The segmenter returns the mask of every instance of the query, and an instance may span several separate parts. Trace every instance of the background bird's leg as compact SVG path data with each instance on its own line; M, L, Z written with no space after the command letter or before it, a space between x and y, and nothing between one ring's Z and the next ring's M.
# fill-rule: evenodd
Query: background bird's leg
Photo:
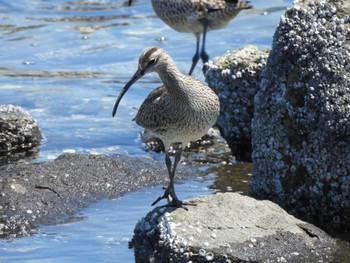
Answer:
M196 34L196 49L195 54L192 59L192 65L190 70L188 74L191 75L199 59L199 48L200 38L200 34Z
M208 54L205 51L205 46L206 36L208 25L208 20L204 18L199 20L201 22L203 26L203 30L202 45L201 51L200 55L203 62L204 63L208 62L209 58Z

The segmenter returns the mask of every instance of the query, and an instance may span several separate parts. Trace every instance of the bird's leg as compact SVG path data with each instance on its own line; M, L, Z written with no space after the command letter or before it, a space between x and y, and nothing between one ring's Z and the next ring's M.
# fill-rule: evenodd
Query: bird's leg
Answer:
M191 75L199 59L199 48L200 38L200 34L196 34L196 50L194 55L192 59L192 65L190 70L188 74Z
M182 201L179 200L176 195L174 187L174 180L176 168L181 158L182 152L183 150L181 145L177 151L175 151L174 163L172 168L172 163L168 151L166 151L165 161L169 176L169 184L162 195L158 197L156 201L152 203L152 206L159 202L160 200L164 199L168 199L168 206L182 207Z
M203 30L202 45L201 51L200 55L203 62L204 63L208 62L209 58L208 54L205 52L205 48L206 36L208 25L208 20L204 18L199 21L201 22L203 26Z
M171 171L169 179L170 179L169 185L168 188L170 188L170 195L171 199L168 198L168 205L173 206L178 206L176 207L182 206L182 201L179 200L176 195L174 185L174 179L177 165L181 159L181 157L183 150L182 145L180 145L178 149L175 153L174 160L173 168Z

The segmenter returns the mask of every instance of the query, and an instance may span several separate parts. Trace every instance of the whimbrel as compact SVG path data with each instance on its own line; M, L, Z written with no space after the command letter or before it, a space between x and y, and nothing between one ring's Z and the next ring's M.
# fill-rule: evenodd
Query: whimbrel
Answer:
M193 33L196 38L196 50L192 60L192 65L188 74L191 75L200 57L204 63L208 61L209 57L205 50L206 35L207 31L224 28L230 20L232 20L241 10L253 8L248 2L239 0L152 0L152 5L155 12L159 18L169 26L175 30L181 32ZM201 50L199 53L200 45L200 37L202 33L202 43ZM129 5L132 5L132 0L129 0Z
M159 138L163 142L165 149L165 161L169 177L169 184L162 195L151 205L154 205L166 197L169 206L182 206L183 203L177 198L174 187L174 178L177 165L181 158L182 152L189 142L199 139L215 124L220 111L219 100L216 94L207 86L198 80L179 71L175 63L168 53L163 49L159 47L152 47L145 50L140 56L137 71L127 83L117 98L113 111L114 116L121 100L124 95L133 84L144 75L153 72L158 74L164 85L153 90L144 101L138 111L135 118L136 123L144 128L144 139ZM172 163L170 149L172 148L176 149L173 162Z

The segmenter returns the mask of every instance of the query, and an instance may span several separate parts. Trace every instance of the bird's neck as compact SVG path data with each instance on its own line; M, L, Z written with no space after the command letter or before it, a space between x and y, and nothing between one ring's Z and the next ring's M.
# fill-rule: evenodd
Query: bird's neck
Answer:
M184 82L184 77L183 73L180 72L176 66L175 63L170 63L166 65L165 64L163 69L158 72L158 74L165 86L167 88L169 93L175 96L179 96L181 97L186 96L186 92Z

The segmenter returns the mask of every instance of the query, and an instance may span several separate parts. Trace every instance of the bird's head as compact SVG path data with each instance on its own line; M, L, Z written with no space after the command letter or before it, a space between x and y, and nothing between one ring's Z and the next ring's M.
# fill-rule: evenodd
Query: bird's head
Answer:
M153 72L157 72L160 68L166 64L166 60L170 58L166 51L159 47L152 47L145 50L141 55L139 59L138 68L135 73L122 90L117 99L114 107L112 115L114 116L117 110L119 104L122 98L129 88L139 79L146 74Z
M166 51L159 47L153 47L146 49L141 55L139 59L138 70L140 70L143 75L146 74L153 72L157 72L159 68L166 64L167 63L165 63L169 56L166 52Z

